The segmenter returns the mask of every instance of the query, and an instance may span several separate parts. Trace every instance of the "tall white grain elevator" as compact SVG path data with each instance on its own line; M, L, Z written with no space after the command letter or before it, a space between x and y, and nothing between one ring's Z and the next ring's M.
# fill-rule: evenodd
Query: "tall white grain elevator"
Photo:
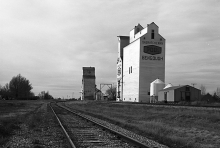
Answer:
M153 21L150 25L149 23L145 29L139 24L133 28L130 32L130 36L118 36L118 49L117 70L117 101L143 102L150 102L150 83L158 78L164 82L165 82L165 40L159 33L159 28Z

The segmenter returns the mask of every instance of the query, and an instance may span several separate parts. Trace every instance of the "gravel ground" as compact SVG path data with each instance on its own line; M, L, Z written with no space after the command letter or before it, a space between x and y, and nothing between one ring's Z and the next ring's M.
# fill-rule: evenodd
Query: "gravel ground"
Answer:
M91 122L89 122L77 116L72 115L74 114L67 115L69 114L60 114L59 116L62 121L63 121L64 125L70 134L72 139L74 139L74 145L75 143L76 147L85 148L99 147L100 148L134 148L134 146L130 145L131 144L125 142L122 140L118 139L118 137L114 134L113 134L108 131L104 130L98 126L96 126Z
M4 145L3 148L66 148L68 147L68 143L62 132L62 131L54 117L51 111L48 107L46 103L45 102L38 110L32 114L29 115L24 122L24 123L20 124L20 130L15 131L13 135L9 140L9 142ZM34 114L38 115L36 120L36 116L34 116Z

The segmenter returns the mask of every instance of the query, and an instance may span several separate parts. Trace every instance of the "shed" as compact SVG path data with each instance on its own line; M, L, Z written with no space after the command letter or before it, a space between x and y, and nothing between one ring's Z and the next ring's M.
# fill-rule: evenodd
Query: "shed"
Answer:
M181 86L175 86L166 88L160 91L159 90L158 97L158 101L163 102L161 101L168 102L172 102L189 101L200 101L201 97L201 90L198 89L194 87L188 85L185 85Z
M97 100L101 100L102 96L102 93L99 89L95 88L95 99Z

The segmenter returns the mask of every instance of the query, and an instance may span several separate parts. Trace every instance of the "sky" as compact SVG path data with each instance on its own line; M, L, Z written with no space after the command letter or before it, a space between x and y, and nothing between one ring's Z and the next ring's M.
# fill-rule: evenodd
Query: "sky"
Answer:
M100 83L106 83L116 85L116 68L118 44L117 35L129 36L129 32L139 23L145 28L150 23L155 22L159 27L159 32L166 40L166 58L165 83L171 83L174 85L182 85L196 83L195 87L199 88L203 84L209 93L213 93L220 85L220 1L216 0L136 0L47 0L0 0L0 85L3 86L11 80L13 76L20 74L30 81L33 87L33 92L37 95L42 91L48 91L54 97L68 98L80 96L82 77L82 67L95 67L96 79L96 84L99 89Z

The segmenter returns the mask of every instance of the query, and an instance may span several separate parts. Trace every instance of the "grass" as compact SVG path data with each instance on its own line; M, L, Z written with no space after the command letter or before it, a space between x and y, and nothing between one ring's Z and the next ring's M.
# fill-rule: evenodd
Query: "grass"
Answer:
M33 129L37 127L41 124L44 119L43 118L42 112L37 112L37 110L38 110L40 106L38 106L31 114L30 116L29 114L29 118L25 121L26 125L28 125L29 129Z
M10 138L15 130L19 130L20 128L20 124L24 123L25 122L29 123L30 128L33 128L37 124L36 120L37 122L39 119L37 115L33 115L35 116L30 120L26 120L30 115L34 113L37 108L40 107L43 102L39 101L26 101L10 100L2 100L4 101L0 101L0 147L6 143Z
M140 104L124 104L120 103L114 104L107 103L94 101L95 102L81 102L73 101L71 102L67 102L68 105L75 109L81 110L91 115L101 118L105 119L113 123L115 123L123 127L154 140L173 148L204 148L213 147L220 148L220 111L212 110L200 110L192 108L169 108L161 106L156 107L152 106L148 106Z
M16 117L12 117L8 118L0 119L0 145L3 145L8 139L12 134L14 130L16 130L20 129L19 125L20 123L20 119Z

